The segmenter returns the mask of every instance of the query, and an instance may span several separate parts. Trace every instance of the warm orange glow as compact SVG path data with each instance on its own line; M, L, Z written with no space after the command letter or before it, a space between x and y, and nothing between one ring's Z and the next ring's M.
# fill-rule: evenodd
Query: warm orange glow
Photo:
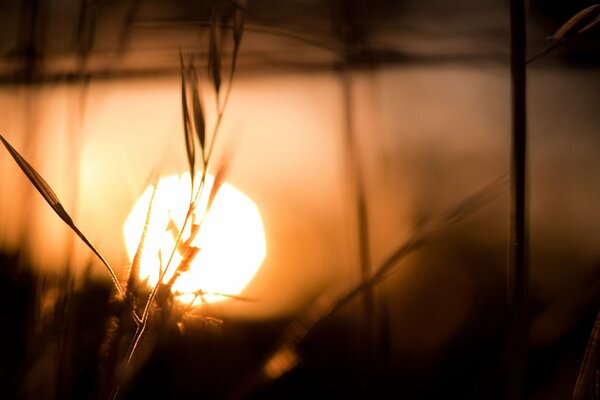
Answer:
M220 301L228 298L216 294L237 295L242 292L258 270L266 254L266 245L263 224L258 209L252 200L230 184L225 183L220 189L209 212L205 217L199 232L191 244L200 248L199 252L190 264L190 269L182 273L173 285L173 291L181 302L199 304L203 301L210 302ZM158 183L140 264L140 279L148 278L149 285L154 285L158 282L161 265L166 265L175 244L175 238L183 224L190 200L190 178L188 173L181 176L174 175L162 178ZM128 216L124 226L124 234L127 251L131 260L136 252L141 236L152 194L153 188L149 187L138 199ZM196 209L196 222L200 221L214 179L208 176L203 194ZM162 282L168 282L182 258L180 251L175 251L171 264ZM189 224L182 236L182 242L190 236ZM169 229L169 217L178 228ZM209 293L197 298L194 293L199 291Z

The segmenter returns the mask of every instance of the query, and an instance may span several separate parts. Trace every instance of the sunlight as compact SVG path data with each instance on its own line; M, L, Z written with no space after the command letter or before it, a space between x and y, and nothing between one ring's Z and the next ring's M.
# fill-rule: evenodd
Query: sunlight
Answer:
M266 244L262 220L258 209L252 200L230 184L224 183L220 189L209 212L205 217L200 230L191 245L201 248L190 264L190 268L179 276L171 288L181 302L198 304L219 301L229 298L222 295L237 295L241 293L257 272L266 254ZM190 178L188 173L181 176L174 175L162 178L158 182L140 264L140 280L148 279L148 284L154 286L158 281L161 269L168 263L178 234L185 219L190 197ZM123 228L127 252L131 261L137 250L144 226L153 188L149 186L131 209ZM195 222L200 222L214 178L208 175L203 193L196 210ZM182 254L177 249L163 280L164 284L170 280L182 259ZM182 235L182 243L190 236L189 222ZM201 291L203 296L195 296Z

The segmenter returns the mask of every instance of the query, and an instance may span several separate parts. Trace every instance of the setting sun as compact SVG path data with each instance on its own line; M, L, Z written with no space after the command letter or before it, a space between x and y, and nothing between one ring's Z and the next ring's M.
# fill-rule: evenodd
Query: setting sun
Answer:
M263 224L258 209L252 200L230 184L223 183L208 213L201 223L201 228L191 244L200 249L190 263L190 268L179 276L173 285L172 290L180 301L188 303L214 302L226 299L228 295L237 295L242 292L258 270L266 254L266 245ZM190 196L190 178L188 173L181 176L173 175L160 179L156 190L140 263L140 280L148 279L148 284L155 285L158 281L161 269L165 267L171 254L188 209ZM126 248L131 261L134 257L142 234L153 189L150 185L133 206L124 225L124 233ZM213 182L213 177L208 176L203 194L196 209L195 221L199 222L206 207L209 192ZM177 249L162 282L168 282L182 259L182 254ZM182 243L190 236L189 223L182 235ZM195 295L202 292L202 296Z

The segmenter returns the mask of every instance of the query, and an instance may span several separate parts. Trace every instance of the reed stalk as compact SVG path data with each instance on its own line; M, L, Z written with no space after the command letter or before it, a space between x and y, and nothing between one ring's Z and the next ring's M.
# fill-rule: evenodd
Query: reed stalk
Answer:
M511 160L511 208L509 242L509 261L507 282L509 319L508 334L508 376L507 399L518 400L525 397L525 380L527 357L528 325L527 311L528 297L528 277L527 248L528 244L527 209L527 120L526 97L526 17L524 0L511 0L510 11L511 49L510 54L511 88L512 137Z

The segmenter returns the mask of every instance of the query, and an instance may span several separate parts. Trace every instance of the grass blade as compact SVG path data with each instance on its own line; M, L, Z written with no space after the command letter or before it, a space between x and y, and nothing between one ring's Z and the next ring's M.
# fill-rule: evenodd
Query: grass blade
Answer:
M120 295L124 297L124 292L120 283L114 271L107 261L80 230L76 226L72 219L66 211L57 196L46 181L36 171L5 139L1 134L0 139L18 165L38 191L55 212L81 239L94 253L106 267L115 286Z
M600 344L600 312L599 312L593 327L584 355L575 386L572 399L575 400L585 400L590 398L590 393L594 386L594 381L597 376L596 372L599 346Z
M0 139L11 155L35 187L58 215L64 221L69 225L73 225L73 222L71 218L63 207L55 193L47 183L23 157L6 141L4 137L0 135Z
M549 53L563 44L575 36L588 30L600 23L600 4L594 4L577 13L566 22L550 37L551 43L546 47L532 57L527 60L527 64Z
M572 17L559 28L551 37L552 40L557 41L565 41L578 34L590 29L600 21L600 4L596 4L591 6L590 6L579 12Z
M133 297L137 289L138 285L141 258L149 225L150 223L153 205L158 185L158 177L154 177L153 188L150 200L140 241L132 262L129 275L126 292L126 299L134 300Z
M230 84L231 82L236 68L239 50L243 33L244 27L244 11L240 5L237 5L233 16L233 41L234 45L232 58L232 62L230 74Z
M234 53L236 53L240 46L243 32L244 22L244 17L243 10L239 6L234 10L233 23L233 35L234 49Z
M266 379L266 381L253 383L260 385L268 384L293 368L298 364L299 360L297 349L299 344L318 328L322 322L350 303L350 302L386 279L406 256L421 248L432 239L485 205L507 187L507 178L503 176L487 185L447 210L441 215L416 229L411 236L390 255L369 278L351 289L344 295L334 300L327 293L322 295L295 321L291 324L284 334L278 346L268 359L264 362L260 379ZM285 355L284 362L280 359Z
M387 258L377 269L366 282L362 283L349 292L335 303L332 312L340 309L351 300L358 296L365 290L385 280L403 258L414 251L422 247L435 237L443 232L450 227L458 223L471 214L485 205L502 191L506 188L507 180L504 176L487 185L476 192L465 198L457 204L447 210L438 217L431 220L416 230L410 238Z
M182 54L180 51L181 75L181 96L183 116L184 132L187 158L189 164L192 187L193 188L194 177L195 175L195 146L188 106L186 88L187 84L185 68Z
M215 12L212 19L210 28L209 47L209 58L208 62L209 70L209 74L212 78L214 87L217 95L218 96L220 90L222 78L221 69L221 57L219 45L218 28L218 20L217 13Z
M214 201L221 187L224 182L225 174L226 176L227 166L225 162L217 171L210 191L208 200L207 205L206 213L208 213L211 208Z
M204 110L202 103L200 99L199 88L199 83L197 75L195 70L192 66L190 69L190 74L192 90L192 107L194 119L194 123L197 136L200 144L200 148L202 152L204 161L205 148L206 128Z
M198 290L199 291L191 292L191 293L198 296L205 295L211 295L216 296L223 297L234 300L248 302L255 302L258 300L242 296L224 293L208 291ZM182 292L184 293L177 292L176 291L175 295L189 294L189 293Z
M226 153L222 157L217 168L209 195L206 208L205 215L208 214L218 193L224 182L231 163L230 164L232 150L231 151L231 146Z

